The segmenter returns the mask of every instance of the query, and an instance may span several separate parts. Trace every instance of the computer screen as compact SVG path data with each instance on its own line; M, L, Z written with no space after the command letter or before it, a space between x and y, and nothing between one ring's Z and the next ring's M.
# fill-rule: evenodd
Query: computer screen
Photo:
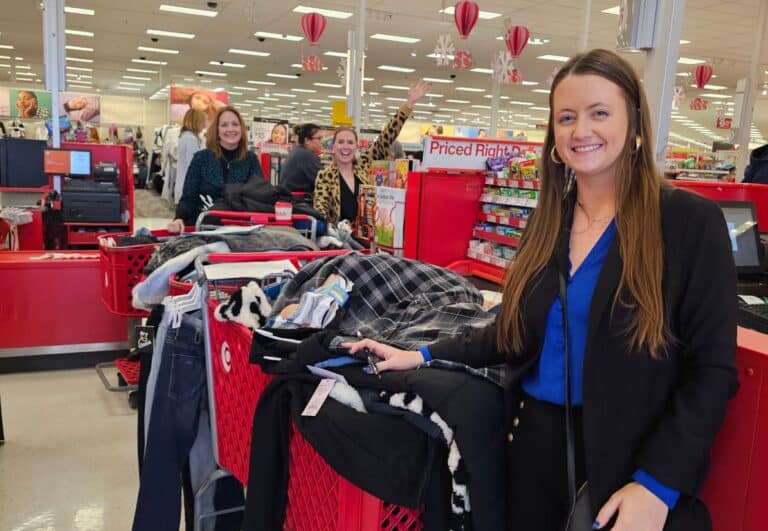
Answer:
M729 201L718 201L724 215L731 239L731 246L738 274L750 274L761 273L763 269L760 258L759 249L760 243L755 206L752 202Z
M72 150L46 149L44 153L44 173L49 174L76 176L81 176L86 177L91 175L91 152L86 150Z

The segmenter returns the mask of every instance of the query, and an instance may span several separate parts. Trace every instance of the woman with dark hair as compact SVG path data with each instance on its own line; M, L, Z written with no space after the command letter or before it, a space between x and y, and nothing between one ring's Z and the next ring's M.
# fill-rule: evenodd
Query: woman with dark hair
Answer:
M315 184L315 179L322 166L321 162L318 156L322 149L320 131L319 127L312 123L294 126L294 133L297 137L297 144L290 151L281 168L279 179L279 184L293 192L313 192Z
M366 346L379 357L378 371L413 369L431 358L460 361L476 368L506 363L510 386L506 396L511 420L507 428L509 480L509 529L543 531L562 529L570 508L568 461L572 462L577 487L586 483L594 529L661 531L706 531L712 528L706 507L697 497L707 473L709 451L723 419L727 402L738 386L734 362L736 346L736 279L728 231L720 207L703 197L666 185L655 167L651 119L643 87L629 63L611 51L595 50L571 58L555 76L550 93L550 115L541 164L542 193L505 280L502 307L495 324L483 329L468 329L460 336L414 351L403 351L368 340L349 345L354 353ZM573 461L566 458L565 395L572 404Z
M198 216L206 207L221 198L225 184L232 182L245 182L254 177L263 179L263 174L257 158L253 153L248 151L245 133L245 125L239 112L233 106L227 106L220 109L216 114L206 133L206 148L195 153L187 171L182 196L177 206L175 219L167 225L167 229L172 232L182 232L185 225L194 225Z
M372 184L368 174L373 160L387 160L390 147L399 134L402 127L411 114L414 104L426 94L430 86L427 82L421 80L410 87L406 104L402 105L393 118L387 123L374 143L357 157L358 137L354 129L347 127L337 128L333 138L333 162L318 173L315 184L314 207L329 223L336 223L344 219L353 221L357 218L359 188L361 184Z

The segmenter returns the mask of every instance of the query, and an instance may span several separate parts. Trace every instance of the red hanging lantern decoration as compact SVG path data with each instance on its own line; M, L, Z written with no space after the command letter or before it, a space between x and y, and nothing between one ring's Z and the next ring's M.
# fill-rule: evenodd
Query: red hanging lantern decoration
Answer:
M308 13L303 15L301 21L302 29L305 35L312 46L315 46L321 37L326 27L326 18L322 15L318 13Z
M326 27L326 18L322 15L318 13L308 13L303 15L301 21L302 29L307 39L312 47L316 46ZM302 59L302 67L304 71L313 72L322 71L323 67L322 62L319 56L315 54L312 54Z
M712 77L713 71L712 66L706 64L702 64L697 66L694 70L694 78L696 86L700 89L704 89Z
M477 22L479 15L479 6L476 2L465 0L461 0L455 5L454 12L454 19L459 35L462 40L466 40Z
M507 31L505 41L507 47L513 58L517 58L521 55L527 44L530 37L530 32L526 26L512 26Z
M477 3L469 0L462 0L457 2L454 8L454 21L461 40L466 40L477 22L479 15L479 7ZM472 56L469 50L463 49L455 52L453 67L458 70L463 70L471 68L472 64Z

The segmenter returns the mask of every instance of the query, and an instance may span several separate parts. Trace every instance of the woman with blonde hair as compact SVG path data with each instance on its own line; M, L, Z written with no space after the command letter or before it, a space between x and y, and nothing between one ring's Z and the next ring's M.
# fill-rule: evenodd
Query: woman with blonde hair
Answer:
M247 149L246 128L240 113L232 105L220 108L206 132L206 148L195 153L187 170L182 195L177 205L175 219L167 225L169 231L178 233L183 231L185 225L194 225L200 213L214 202L222 197L224 186L232 182L245 182L252 178L264 178L256 155Z
M205 127L207 119L205 113L199 110L190 108L185 114L181 129L177 147L177 170L173 196L176 203L180 200L183 192L186 175L192 159L195 153L201 149L201 141L200 134Z
M499 437L507 436L509 529L539 531L563 529L578 487L588 493L586 508L593 529L660 531L709 531L712 523L698 495L706 477L710 449L724 416L727 402L738 386L735 368L737 298L735 270L728 231L720 207L705 198L665 184L655 165L650 111L639 77L625 60L608 50L594 50L571 58L555 76L550 93L550 115L541 164L542 193L505 280L501 311L495 323L484 329L472 329L417 351L402 351L367 339L349 346L354 353L366 346L381 359L379 371L412 369L433 358L463 362L477 368L506 362L510 386L506 395L511 420Z

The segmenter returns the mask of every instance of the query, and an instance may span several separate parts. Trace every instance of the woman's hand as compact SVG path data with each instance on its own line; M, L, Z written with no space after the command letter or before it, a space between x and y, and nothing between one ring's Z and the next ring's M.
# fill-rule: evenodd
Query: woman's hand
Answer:
M408 106L412 108L417 101L424 97L431 87L431 84L423 80L419 80L419 81L410 86L407 101Z
M383 360L376 364L377 368L380 372L391 370L406 370L413 369L424 363L424 356L418 351L405 351L391 346L385 345L370 339L365 339L354 343L342 343L342 347L348 348L351 354L356 354L365 348L369 349L371 353Z
M174 219L173 221L169 222L166 228L167 231L173 233L183 233L185 225L182 219Z
M632 482L615 492L603 506L597 515L596 522L601 529L606 524L618 510L617 521L610 531L662 531L669 512L667 505L654 494L639 483Z

